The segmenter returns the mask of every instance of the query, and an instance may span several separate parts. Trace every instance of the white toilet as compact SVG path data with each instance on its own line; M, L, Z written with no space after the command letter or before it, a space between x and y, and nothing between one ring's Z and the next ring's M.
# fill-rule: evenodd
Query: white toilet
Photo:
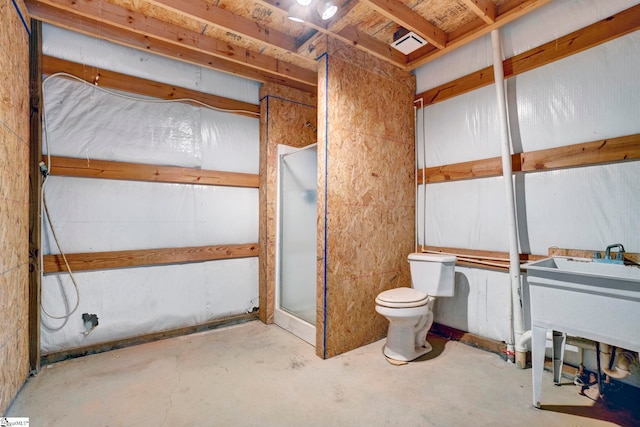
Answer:
M376 299L376 311L390 320L384 352L385 356L389 359L402 362L407 362L415 359L431 351L432 347L426 340L427 333L433 324L433 307L436 297L450 297L454 295L454 277L456 257L451 255L419 253L413 253L408 256L410 268L412 288L403 287L388 290L379 294Z

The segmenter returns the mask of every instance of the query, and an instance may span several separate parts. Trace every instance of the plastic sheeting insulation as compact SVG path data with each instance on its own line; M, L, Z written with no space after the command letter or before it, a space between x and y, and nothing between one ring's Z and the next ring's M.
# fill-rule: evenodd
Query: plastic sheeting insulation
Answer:
M526 152L640 133L640 82L635 75L640 66L640 32L635 32L507 80L512 146L515 152ZM640 162L630 162L514 175L521 252L545 255L550 247L603 250L609 243L622 242L628 251L640 252L640 238L636 218L640 205L636 183L640 182ZM420 244L457 248L508 251L508 233L504 211L504 192L501 177L429 184L418 189L418 235ZM500 156L494 88L485 87L427 107L417 113L419 167L430 167ZM467 278L467 292L438 303L443 312L436 315L436 321L497 340L508 340L508 324L505 309L509 296L509 274L479 268L463 275ZM507 58L588 25L634 5L628 1L598 2L576 0L551 3L503 28L503 38ZM491 65L491 45L487 36L416 70L418 93ZM473 309L486 306L486 316L471 315ZM426 144L426 163L423 159L423 144ZM528 307L525 288L523 305ZM460 315L469 322L459 322Z
M44 91L47 145L42 150L53 155L87 159L88 165L92 159L176 166L258 174L259 168L259 120L183 103L144 102L103 92L100 88L64 78L55 77L46 81ZM63 251L68 253L181 247L258 242L258 189L246 188L62 177L54 169L45 186L47 202ZM258 260L254 257L179 265L128 268L100 271L76 272L80 298L78 310L66 322L42 316L41 349L45 353L197 324L222 317L251 311L258 303ZM46 26L43 50L48 54L117 71L256 103L258 98L258 84L132 50ZM61 316L75 304L76 298L68 273L44 276L42 290L42 305L53 316ZM47 220L43 228L43 250L45 254L57 252ZM97 314L99 325L86 335L81 313Z

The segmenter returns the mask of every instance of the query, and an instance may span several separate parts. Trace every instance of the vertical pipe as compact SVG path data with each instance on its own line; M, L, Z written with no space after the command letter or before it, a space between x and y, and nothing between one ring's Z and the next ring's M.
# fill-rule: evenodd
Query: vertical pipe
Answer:
M417 120L417 112L416 101L414 101L414 131L415 135L414 140L415 171L414 188L415 205L414 214L415 218L414 225L415 229L414 248L414 252L417 252L418 244L418 222L419 218L418 203L418 179L417 172L419 168L418 159L418 143Z
M426 177L427 160L426 131L426 126L425 107L423 103L422 110L422 129L423 151L423 172L422 176L423 194L423 222L422 220L423 228L423 237L422 244L424 248L426 245L426 214L427 204Z
M510 362L515 360L514 345L517 337L523 333L523 323L522 308L520 300L520 278L521 278L515 204L515 199L512 175L511 154L505 91L504 84L504 74L502 58L502 48L499 29L491 32L494 74L498 111L501 145L503 177L507 212L509 241L509 255L510 265L509 270L511 293L509 316L510 330L510 339L507 350Z

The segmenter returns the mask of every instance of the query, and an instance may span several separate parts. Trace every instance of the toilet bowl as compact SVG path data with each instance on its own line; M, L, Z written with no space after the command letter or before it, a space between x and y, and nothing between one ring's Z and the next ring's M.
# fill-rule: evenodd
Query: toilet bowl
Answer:
M414 253L409 255L408 259L410 264L412 287L404 287L387 290L379 294L376 299L376 312L386 317L389 321L388 333L383 352L388 359L403 362L411 361L431 351L432 347L426 340L427 334L433 323L433 308L436 297L453 296L454 290L455 256L435 254Z

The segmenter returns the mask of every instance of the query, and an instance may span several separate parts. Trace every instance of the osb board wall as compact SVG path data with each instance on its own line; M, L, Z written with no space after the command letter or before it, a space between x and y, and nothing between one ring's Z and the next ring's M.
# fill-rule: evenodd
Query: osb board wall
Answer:
M260 187L259 196L260 200L259 217L260 252L259 281L259 318L266 323L273 323L275 296L275 268L276 197L277 145L283 144L295 147L303 147L316 142L317 116L317 99L315 95L272 83L264 83L260 91L260 107L261 111L260 126Z
M410 276L406 256L413 250L415 213L414 183L415 171L413 101L415 81L413 76L339 42L326 40L327 54L319 58L319 125L318 134L319 206L326 209L319 222L318 257L318 314L316 351L319 356L327 358L380 339L385 335L388 324L385 318L375 312L375 296L382 291L401 286L410 286Z
M28 240L28 214L29 102L28 34L13 3L7 0L0 2L0 314L0 414L4 413L28 375ZM22 0L17 0L18 8L27 21L26 8Z

